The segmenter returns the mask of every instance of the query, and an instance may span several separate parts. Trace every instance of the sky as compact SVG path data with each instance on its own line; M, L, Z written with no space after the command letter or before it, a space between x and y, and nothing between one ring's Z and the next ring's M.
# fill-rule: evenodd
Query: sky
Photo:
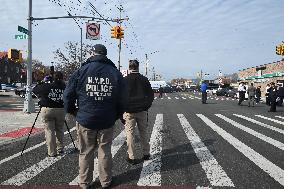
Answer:
M284 10L283 0L148 0L33 0L32 9L33 18L57 16L68 16L67 10L73 15L100 17L97 13L93 15L89 1L93 4L97 11L105 18L119 18L119 12L118 7L123 7L122 18L128 17L129 21L124 21L122 25L125 30L125 37L122 41L121 61L122 69L127 69L128 60L137 58L140 62L140 72L145 73L146 53L149 59L148 76L152 76L154 69L156 74L160 74L164 80L168 81L174 78L195 78L199 71L209 74L207 78L212 79L217 77L220 69L223 74L231 74L245 68L278 61L282 58L275 54L275 46L284 40ZM118 60L118 40L111 38L110 29L118 23L109 21L110 25L100 21L101 29L101 40L86 39L86 23L89 19L77 19L78 26L73 19L59 19L57 20L42 20L33 22L33 59L37 59L48 65L55 61L53 52L58 48L64 48L64 44L68 41L80 42L80 31L79 26L83 28L83 43L94 45L98 43L104 44L108 50L108 56L116 65ZM0 9L0 51L7 51L8 47L27 51L28 40L16 40L14 36L21 33L17 31L18 25L28 28L28 0L0 0L1 4Z

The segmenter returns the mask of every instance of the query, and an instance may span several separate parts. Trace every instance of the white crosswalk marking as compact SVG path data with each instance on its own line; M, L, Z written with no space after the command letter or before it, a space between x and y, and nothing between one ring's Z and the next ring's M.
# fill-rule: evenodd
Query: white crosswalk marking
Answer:
M204 144L199 137L195 132L184 116L183 114L177 114L177 115L184 130L196 154L196 155L200 161L200 163L208 178L212 186L227 186L234 187L233 183L221 166L219 165L217 161Z
M174 98L178 99L180 98L176 97Z
M15 154L4 159L0 161L0 165L8 161L20 156L21 154L21 152L19 152ZM22 153L24 154L37 148L45 144L47 142L42 142L38 144L29 148L25 149L26 150ZM74 131L75 129L76 128L72 128L71 130L70 128L70 132ZM64 135L68 133L68 131L66 131L65 133L64 131Z
M18 174L0 184L3 185L13 185L20 186L28 181L52 165L56 162L63 158L66 154L62 154L64 155L58 156L55 158L53 158L47 157L36 164L26 169ZM68 155L68 150L70 154L71 147L72 149L73 147L73 143L72 143L65 147Z
M274 116L281 119L284 119L284 117L280 116Z
M284 130L280 129L276 127L274 127L270 125L263 123L248 117L242 115L236 114L232 114L238 117L246 120L259 125L267 128L273 130L282 134L284 134Z
M281 121L267 117L260 115L254 115L256 116L267 120L272 121L276 123L284 125L284 122L282 121Z
M154 99L157 99L157 97L154 97Z
M138 183L136 184L139 186L161 186L161 178L160 169L161 171L162 142L163 118L163 114L157 114L150 140L150 154L152 158L150 160L143 162L143 166Z
M171 99L171 97L168 97L168 99Z
M205 116L201 114L197 114L197 116L211 128L227 141L234 147L255 164L268 174L283 186L284 186L284 170L279 167L249 147L230 134L226 132L226 131L219 127Z
M123 144L125 140L125 132L123 131L113 140L111 149L112 157L114 157ZM96 157L94 160L94 167L93 176L93 180L97 180L95 179L99 176L98 173L98 160ZM69 185L78 185L79 183L79 174L74 180L69 183Z
M187 99L184 97L182 97L182 99Z
M282 150L284 150L284 144L272 138L257 132L238 123L220 114L214 114L218 117L226 121L236 127L256 137Z

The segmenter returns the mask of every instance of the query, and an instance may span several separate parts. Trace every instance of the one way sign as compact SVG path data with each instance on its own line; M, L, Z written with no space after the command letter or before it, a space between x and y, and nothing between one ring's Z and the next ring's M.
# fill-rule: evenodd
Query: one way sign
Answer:
M86 39L91 39L96 40L100 39L100 25L96 23L86 23Z

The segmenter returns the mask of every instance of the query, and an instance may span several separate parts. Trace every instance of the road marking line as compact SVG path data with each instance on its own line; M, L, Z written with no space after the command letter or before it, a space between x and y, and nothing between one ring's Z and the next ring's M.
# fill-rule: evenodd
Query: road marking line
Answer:
M270 121L284 125L284 122L274 119L260 115L254 115L256 116Z
M245 156L264 171L283 186L284 186L284 170L283 170L279 167L249 147L230 134L226 132L226 131L219 127L205 116L201 114L197 114L198 117L204 122L212 129L216 132L234 147Z
M46 169L61 159L67 154L71 153L71 148L73 147L73 143L70 144L66 146L66 151L70 151L62 155L54 158L47 157L39 162L21 172L9 179L1 183L1 185L13 185L20 186L27 182L28 181L33 178Z
M256 137L282 150L284 150L284 144L272 138L255 131L254 130L244 126L224 116L220 114L214 114L218 117L226 121L236 127Z
M219 100L219 98L216 98L216 100Z
M171 99L171 97L168 97L168 99Z
M124 143L125 139L126 135L125 137L125 132L123 131L113 140L111 148L112 158L114 158L114 157L117 153L120 148L121 148ZM94 182L99 175L98 174L98 161L97 156L94 160L94 167L93 176L93 180ZM74 180L69 183L69 185L79 185L79 174Z
M246 117L246 116L236 114L232 114L238 117L246 120L259 125L267 128L273 130L282 134L284 134L284 130L280 129L276 127L274 127L270 125L260 122L251 118Z
M184 97L182 97L182 99L187 99Z
M0 161L0 165L10 160L20 156L21 154L21 152L19 152L15 154L4 159ZM42 142L36 145L26 149L23 153L24 154L37 148L45 144L47 142ZM75 126L74 128L70 129L70 132L75 130ZM64 135L68 133L68 131L67 131L63 133L65 134Z
M161 186L161 173L160 175L161 167L162 146L162 140L163 134L162 136L163 124L163 114L157 114L150 140L150 151L151 159L147 161L144 161L142 170L140 176L140 177L137 183L138 186Z
M176 97L174 98L178 99L180 98Z
M280 116L274 116L281 119L284 119L284 117Z
M154 99L157 99L157 97L154 97Z
M206 174L209 181L212 186L227 186L234 187L233 183L221 166L219 165L217 161L205 145L201 140L189 123L183 114L177 114L177 115L184 130L194 150L196 155L200 161L200 163L202 167Z

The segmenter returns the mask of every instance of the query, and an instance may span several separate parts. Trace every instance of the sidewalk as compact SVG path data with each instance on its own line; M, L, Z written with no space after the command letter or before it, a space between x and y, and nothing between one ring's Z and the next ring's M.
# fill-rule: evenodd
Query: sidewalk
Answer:
M36 117L37 113L32 113L30 114L24 113L21 111L15 111L13 112L1 112L0 115L0 146L14 141L25 136L27 136L31 129L33 123ZM32 133L35 133L40 132L44 130L40 115L39 115Z

